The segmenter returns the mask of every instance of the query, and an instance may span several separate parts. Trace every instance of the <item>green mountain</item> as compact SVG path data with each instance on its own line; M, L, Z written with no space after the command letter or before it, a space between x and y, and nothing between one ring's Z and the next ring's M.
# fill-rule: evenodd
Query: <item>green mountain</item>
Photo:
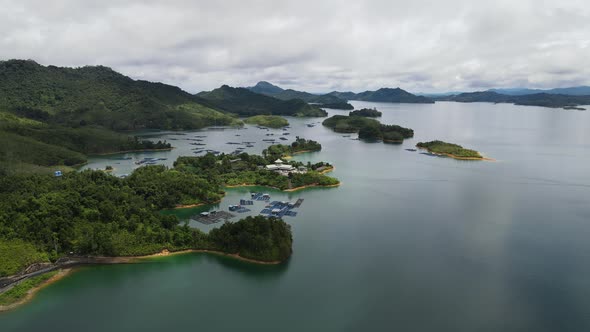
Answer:
M145 81L137 81L118 73L107 67L98 66L75 68L63 68L52 66L43 66L29 60L0 61L0 109L19 115L35 113L37 117L43 117L45 121L69 126L91 124L115 130L128 130L146 128L169 129L180 129L199 128L214 124L229 124L233 122L233 118L211 107L204 101L176 87L160 83L153 83Z
M278 94L284 91L284 89L265 81L259 81L255 86L251 87L247 87L250 91L261 94L268 95L273 95Z
M329 93L326 95L331 95L344 100L355 100L357 94L353 92L343 92L333 91Z
M169 144L138 140L118 131L147 128L160 129L194 129L212 125L228 125L242 123L233 115L227 114L212 106L208 102L170 85L134 80L103 66L75 68L63 68L52 66L43 66L31 60L0 61L0 173L39 171L46 172L53 169L85 163L87 154L106 153L128 150L169 148Z
M273 97L253 92L246 88L235 88L224 85L219 88L208 92L202 92L196 95L204 99L210 104L226 112L237 114L241 116L266 115L305 116L315 116L322 117L328 114L316 106L310 105L300 99L281 100Z
M320 104L317 106L325 108L348 109L353 109L352 105L348 104L346 100L333 95L327 94L321 95L290 89L283 89L266 81L262 81L251 87L247 87L250 91L262 94L283 100L300 99L308 103Z

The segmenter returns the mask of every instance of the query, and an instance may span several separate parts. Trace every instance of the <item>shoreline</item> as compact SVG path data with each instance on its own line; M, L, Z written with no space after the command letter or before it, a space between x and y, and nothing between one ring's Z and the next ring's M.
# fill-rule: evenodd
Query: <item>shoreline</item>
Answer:
M56 274L47 280L36 286L27 291L27 295L19 301L6 305L0 305L0 313L9 311L13 310L30 302L36 296L38 292L52 284L68 276L72 271L71 267L70 268L62 269L58 270L57 274Z
M316 187L325 188L330 188L339 187L341 184L341 182L337 183L339 184L328 185L324 185L312 184L304 186L297 187L289 189L283 190L286 192L292 192L308 188Z
M184 209L193 208L202 206L206 205L217 204L221 202L221 199L214 202L208 203L199 203L183 205L178 205L172 208L166 209L164 210L169 210Z
M239 255L239 253L234 254L226 253L221 251L206 249L185 249L187 250L173 251L171 252L167 250L164 250L158 253L148 255L140 256L130 256L131 261L128 263L138 263L133 260L141 260L154 258L159 257L165 257L193 253L203 253L212 254L220 256L230 257L241 261L263 265L277 265L282 263L285 261L263 261L244 257ZM124 257L115 257L118 258L128 258L123 256Z
M331 167L320 172L318 173L323 174L329 173L335 170L335 166L331 166Z
M286 261L264 261L248 258L241 256L237 253L233 254L215 250L203 249L189 249L169 252L166 248L160 252L152 254L139 256L123 256L103 257L99 256L95 257L88 257L94 261L87 263L82 263L78 266L88 265L132 264L138 264L145 260L155 258L194 253L210 254L220 256L232 258L243 262L261 265L279 265ZM27 295L19 301L6 305L0 305L0 313L10 311L18 308L28 303L33 300L37 293L46 287L70 275L75 269L73 266L67 268L57 269L57 274L27 291Z
M445 156L456 160L477 161L496 161L495 159L482 156L481 158L471 157L462 157L458 156L448 153L442 153L433 151L427 148L424 148L416 146L416 148L421 150L425 150L430 153L440 156Z
M325 185L311 184L303 186L287 189L280 189L276 187L267 186L254 184L250 184L230 185L226 185L223 187L230 188L251 187L264 187L274 189L283 192L292 192L308 188L317 187L329 188L341 186L339 185L343 182L339 182L338 184L330 185ZM327 170L326 173L331 171L332 170ZM320 173L323 174L325 173Z

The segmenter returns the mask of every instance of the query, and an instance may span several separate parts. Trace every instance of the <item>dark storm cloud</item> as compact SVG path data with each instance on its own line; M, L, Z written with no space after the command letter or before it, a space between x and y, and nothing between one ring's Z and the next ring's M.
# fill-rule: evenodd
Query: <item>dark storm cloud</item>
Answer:
M339 1L94 1L56 0L52 1L0 0L0 59L31 58L45 64L68 66L104 64L135 78L176 84L193 93L225 84L244 86L263 80L279 83L287 87L314 91L347 90L359 91L386 86L399 86L412 91L438 91L517 86L548 87L590 83L590 8L585 1L476 1L454 0L447 1L397 0L343 2Z

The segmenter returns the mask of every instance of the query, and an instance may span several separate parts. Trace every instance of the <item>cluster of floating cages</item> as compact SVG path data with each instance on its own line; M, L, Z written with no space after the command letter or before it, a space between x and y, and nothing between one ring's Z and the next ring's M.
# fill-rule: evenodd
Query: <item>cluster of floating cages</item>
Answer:
M267 205L260 213L261 214L265 215L278 217L280 218L284 216L288 216L293 217L297 216L297 212L293 211L292 210L301 206L303 199L299 198L295 203L274 201Z
M268 201L270 200L270 196L269 194L261 193L251 193L251 198L252 200L263 201Z
M147 157L143 159L135 162L136 165L153 165L157 164L158 161L163 161L168 159L166 158L153 158Z
M203 224L208 225L216 223L223 221L226 221L236 216L228 212L222 211L212 211L210 212L203 212L199 214L196 218L196 222L197 221Z
M243 206L239 205L230 205L229 208L230 211L235 211L233 212L241 213L250 212L251 210Z

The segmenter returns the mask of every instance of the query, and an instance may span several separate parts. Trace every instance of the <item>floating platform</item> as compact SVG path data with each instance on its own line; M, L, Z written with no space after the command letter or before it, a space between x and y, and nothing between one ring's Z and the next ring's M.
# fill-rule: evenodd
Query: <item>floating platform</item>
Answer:
M207 212L203 213L202 213L196 217L196 221L206 225L214 224L222 221L226 221L236 216L228 212L222 211L213 211L208 213Z
M240 205L252 205L255 203L251 200L247 200L241 199L240 201Z
M269 201L270 199L270 195L261 193L251 193L251 198L252 200L263 201Z
M288 216L293 217L297 216L297 212L291 210L302 205L303 199L299 198L295 203L274 201L267 205L260 213L260 214L269 216L273 216L281 218L284 216Z

